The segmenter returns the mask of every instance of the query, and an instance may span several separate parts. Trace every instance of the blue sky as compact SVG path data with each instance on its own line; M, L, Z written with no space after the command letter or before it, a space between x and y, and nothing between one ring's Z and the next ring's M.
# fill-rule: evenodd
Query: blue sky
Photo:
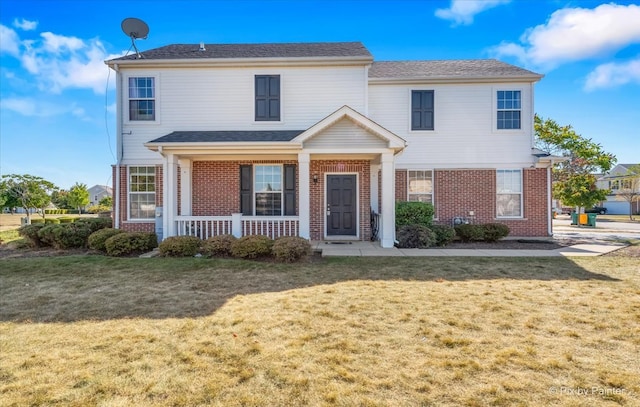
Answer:
M174 43L244 43L326 41L362 41L377 60L407 60L496 58L546 75L536 86L536 113L564 124L571 124L578 133L599 143L622 163L640 163L640 5L629 2L492 0L480 1L358 1L336 0L314 1L170 1L0 0L0 173L26 173L44 177L66 190L76 183L111 185L111 166L115 161L115 99L114 78L102 61L126 53L131 44L120 28L121 21L128 17L137 17L147 22L150 28L149 39L137 41L139 49L144 50Z

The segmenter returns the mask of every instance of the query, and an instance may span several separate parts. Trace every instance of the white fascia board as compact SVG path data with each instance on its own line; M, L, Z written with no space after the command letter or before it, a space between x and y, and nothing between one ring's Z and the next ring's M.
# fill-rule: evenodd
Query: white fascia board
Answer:
M244 152L249 151L256 151L268 154L275 152L284 151L288 152L301 150L301 144L294 143L272 142L232 142L208 144L193 142L188 143L144 143L145 147L152 151L158 151L162 153L174 152L179 153L189 152L191 154L211 154L213 151L218 152L227 151L232 153L240 151Z

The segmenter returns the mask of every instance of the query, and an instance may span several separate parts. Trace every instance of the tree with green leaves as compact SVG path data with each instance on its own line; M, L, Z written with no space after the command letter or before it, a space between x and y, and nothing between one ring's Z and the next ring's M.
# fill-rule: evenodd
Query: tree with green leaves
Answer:
M113 200L112 196L106 196L99 201L99 205L102 206L112 208L113 206Z
M57 190L52 192L51 197L52 202L57 208L62 209L73 209L74 207L70 205L68 201L69 191L60 189L62 190Z
M561 200L563 204L580 208L591 207L598 202L605 200L609 190L598 189L596 185L597 173L607 173L616 162L615 156L604 151L601 145L576 133L570 125L561 126L553 120L540 117L536 113L534 121L537 148L553 155L568 157L568 160L555 164L553 171L553 194L555 198Z
M3 175L0 184L0 190L4 194L8 194L9 197L14 199L18 206L25 210L28 224L30 221L30 209L40 209L44 218L44 208L51 203L50 193L57 189L54 184L40 177L27 174L22 175L14 174Z
M81 213L83 207L89 204L90 201L89 196L89 192L87 188L86 184L75 183L70 189L68 195L68 201L69 205L73 207L78 209L79 213Z

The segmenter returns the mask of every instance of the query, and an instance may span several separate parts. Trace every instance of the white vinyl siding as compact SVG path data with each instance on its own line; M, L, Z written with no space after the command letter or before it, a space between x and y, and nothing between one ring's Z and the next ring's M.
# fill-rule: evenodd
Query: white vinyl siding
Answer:
M366 97L367 91L364 80L366 68L362 66L292 67L283 66L277 68L235 67L176 69L122 69L125 89L122 93L123 115L123 163L161 163L160 155L147 149L143 144L178 129L184 131L207 130L305 130L344 105L366 114L367 102ZM128 78L151 76L156 77L156 122L132 122L128 120ZM276 122L264 121L255 121L255 75L273 75L275 71L281 78L281 120Z
M304 143L304 148L323 148L328 149L335 148L348 149L352 148L356 149L361 148L388 148L387 142L355 124L354 122L348 119L342 119L327 129L317 136L310 139Z
M496 216L499 218L505 218L522 217L522 208L523 204L522 193L522 170L496 170L496 190L497 194L496 201Z
M411 130L411 111L410 107L411 91L420 88L414 84L373 84L369 86L369 118L407 141L407 147L396 159L396 165L400 168L419 168L426 163L436 168L521 168L530 166L533 162L531 151L533 139L533 121L531 100L532 85L527 83L518 83L509 88L521 90L521 130L496 130L496 98L498 88L494 84L468 83L466 84L427 84L423 86L434 91L435 128L425 136L425 132Z

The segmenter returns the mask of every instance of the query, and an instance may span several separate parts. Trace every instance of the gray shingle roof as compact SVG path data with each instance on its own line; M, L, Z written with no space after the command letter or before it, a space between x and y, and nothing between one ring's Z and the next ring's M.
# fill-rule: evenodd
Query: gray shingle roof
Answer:
M303 130L285 130L283 131L175 131L166 135L150 141L149 143L188 143L211 142L277 142L281 141L284 142L289 141L305 131Z
M205 44L205 51L199 51L199 44L173 44L141 52L142 57L147 60L152 59L156 60L163 59L206 59L245 58L278 58L333 57L365 57L372 58L371 54L361 42L321 42L317 43L276 43L254 44ZM111 60L113 61L137 59L136 54L132 54Z
M432 79L457 78L461 79L470 78L511 78L542 77L538 74L494 59L481 59L477 60L444 60L422 61L390 61L374 62L369 70L369 78L410 79Z

